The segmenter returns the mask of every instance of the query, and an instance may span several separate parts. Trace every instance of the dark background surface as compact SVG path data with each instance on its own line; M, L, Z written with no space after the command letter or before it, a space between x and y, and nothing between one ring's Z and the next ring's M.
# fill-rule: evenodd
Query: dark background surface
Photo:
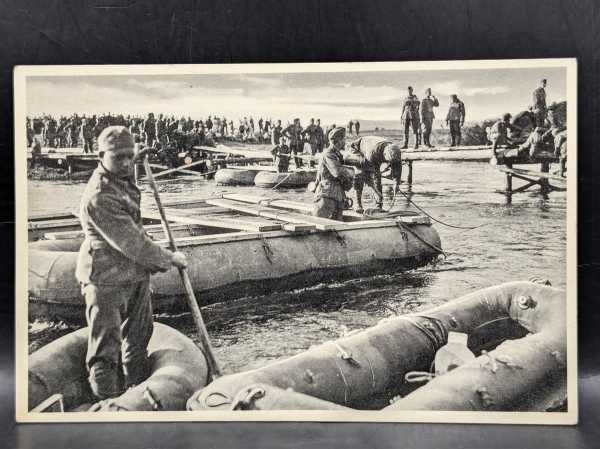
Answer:
M326 447L491 447L514 448L537 447L598 447L600 392L598 345L600 308L596 297L600 287L598 243L599 164L600 150L597 146L599 43L597 2L593 0L501 1L475 0L354 1L295 0L289 1L177 0L147 1L124 0L0 1L0 206L0 225L4 257L1 277L0 326L0 394L1 412L0 435L6 433L3 447L138 447L162 449L185 447L241 447L280 448L313 446ZM373 424L198 424L14 425L13 331L14 263L10 255L14 252L14 198L12 69L17 64L98 64L312 62L533 58L577 57L579 65L578 129L579 263L580 425L575 427Z

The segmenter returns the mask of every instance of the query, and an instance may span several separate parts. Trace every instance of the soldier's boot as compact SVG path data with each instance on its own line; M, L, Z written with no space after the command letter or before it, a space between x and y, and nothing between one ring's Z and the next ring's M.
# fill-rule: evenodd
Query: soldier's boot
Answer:
M91 367L89 371L89 375L88 379L91 390L95 397L99 399L105 399L119 396L122 392L121 383L119 373L118 366L109 361L99 359Z
M129 388L139 384L148 378L150 374L150 365L148 359L144 358L145 359L134 361L136 362L124 363L123 366L124 380L125 388Z
M461 142L461 136L459 136L458 135L457 140L456 146L460 146Z

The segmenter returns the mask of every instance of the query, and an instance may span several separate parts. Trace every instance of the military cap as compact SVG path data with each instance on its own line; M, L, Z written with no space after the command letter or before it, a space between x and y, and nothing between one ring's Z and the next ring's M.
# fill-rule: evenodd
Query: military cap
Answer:
M395 144L391 144L386 146L383 153L384 157L385 160L389 162L396 161L400 161L401 159L401 149L399 145Z
M510 113L506 113L503 115L503 119L506 120L510 119L512 117Z
M98 137L98 148L99 152L110 152L125 148L134 148L134 139L130 131L125 126L111 126L104 129Z
M336 127L329 132L328 137L329 140L332 141L338 138L342 138L345 137L345 128L341 127Z

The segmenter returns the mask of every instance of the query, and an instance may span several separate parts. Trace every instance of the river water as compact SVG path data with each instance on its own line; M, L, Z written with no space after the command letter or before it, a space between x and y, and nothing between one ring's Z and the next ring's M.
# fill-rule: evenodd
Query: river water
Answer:
M451 225L477 227L471 230L451 228L435 223L447 256L435 264L406 272L318 284L306 289L275 293L207 306L202 309L216 354L224 372L230 373L259 367L272 361L293 355L317 344L342 336L348 332L374 325L383 318L425 309L481 288L513 280L525 280L533 276L547 278L554 286L566 288L566 193L554 192L544 201L535 190L514 195L512 205L508 206L504 196L494 191L504 189L504 175L486 163L423 162L414 162L414 176L410 199L434 217ZM30 181L28 207L30 213L55 212L76 208L85 184ZM303 190L270 191L252 187L217 187L213 181L178 181L161 184L163 200L238 191L282 197L287 199L311 201L311 195ZM30 351L75 328L67 323L30 323ZM192 338L197 339L190 314L176 316L160 315L155 319L177 328ZM401 194L394 201L394 209L414 209ZM391 191L384 186L386 196L385 209L392 203ZM367 187L365 207L374 206ZM150 191L145 187L143 201L152 201Z

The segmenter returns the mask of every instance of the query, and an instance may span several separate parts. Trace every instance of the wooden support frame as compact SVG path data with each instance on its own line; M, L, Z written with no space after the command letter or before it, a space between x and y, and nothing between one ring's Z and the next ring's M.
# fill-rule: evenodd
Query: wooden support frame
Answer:
M503 193L506 197L508 205L512 203L512 198L513 194L524 192L534 186L540 186L540 193L544 196L553 191L566 191L566 187L559 186L551 184L550 181L562 182L566 182L565 178L549 174L550 165L551 161L542 161L540 171L529 170L513 168L512 163L509 163L504 167L499 166L498 169L506 174L506 187L504 191L499 191L499 193ZM516 188L513 187L513 177L525 181L525 184Z

